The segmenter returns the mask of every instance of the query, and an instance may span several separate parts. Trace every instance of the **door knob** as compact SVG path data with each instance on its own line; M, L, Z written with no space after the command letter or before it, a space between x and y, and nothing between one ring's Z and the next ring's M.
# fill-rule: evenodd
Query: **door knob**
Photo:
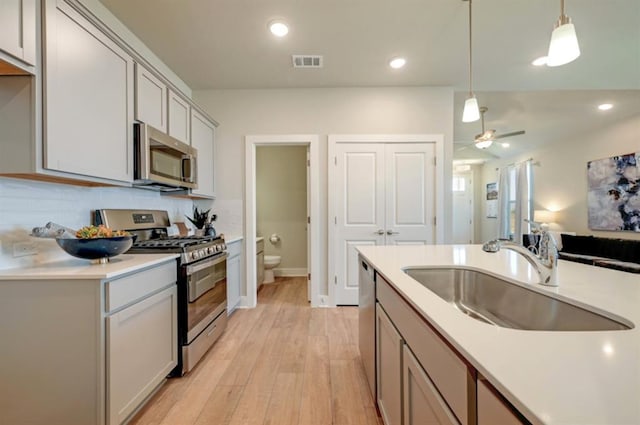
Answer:
M392 230L387 230L386 234L388 235L392 235L399 234L399 232L391 231Z
M379 229L378 231L374 232L374 234L383 235L385 234L383 233L385 233L383 229Z

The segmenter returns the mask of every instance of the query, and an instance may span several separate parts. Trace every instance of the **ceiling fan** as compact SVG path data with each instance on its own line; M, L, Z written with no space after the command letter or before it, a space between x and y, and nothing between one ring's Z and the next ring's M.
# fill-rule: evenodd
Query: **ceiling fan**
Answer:
M485 130L484 119L484 115L488 110L488 108L483 106L484 107L480 107L482 131L482 133L475 136L474 143L476 148L481 149L485 149L491 146L494 141L498 139L520 135L525 134L524 130L501 134L496 134L496 130L493 129Z

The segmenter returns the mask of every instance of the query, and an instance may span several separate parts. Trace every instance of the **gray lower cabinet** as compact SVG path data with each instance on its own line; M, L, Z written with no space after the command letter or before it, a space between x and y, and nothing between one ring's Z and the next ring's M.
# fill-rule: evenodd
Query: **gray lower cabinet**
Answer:
M107 424L112 425L120 425L166 377L176 364L177 356L176 298L177 294L177 286L173 285L165 289L111 315L106 318L106 343L108 379L108 401Z
M377 403L385 425L517 425L530 423L513 406L454 349L409 304L382 276L376 273L376 361Z
M477 395L478 425L493 425L497 424L504 425L519 425L527 423L526 420L520 418L520 416L485 379L478 378Z
M402 425L402 354L404 341L380 305L376 305L376 356L377 402L382 417L386 425Z
M0 423L15 425L121 425L163 381L168 373L176 364L177 347L176 260L169 261L112 279L69 279L61 278L6 280L0 282L0 338L3 342L0 349Z
M403 351L403 409L404 425L423 425L427 424L434 425L458 425L459 423L448 407L446 403L423 369L418 361L408 347L404 344ZM496 421L494 425L499 424Z
M454 351L441 338L408 304L381 275L376 275L377 318L376 327L378 405L386 425L405 424L441 424L472 425L476 424L476 390L475 371Z
M242 240L240 239L227 244L228 257L227 260L227 315L231 314L238 306L241 300L242 268Z

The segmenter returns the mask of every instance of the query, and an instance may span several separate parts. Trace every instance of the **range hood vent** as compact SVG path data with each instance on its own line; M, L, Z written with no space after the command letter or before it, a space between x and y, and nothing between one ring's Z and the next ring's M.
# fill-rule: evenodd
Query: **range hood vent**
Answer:
M292 55L292 59L294 68L323 68L323 56L319 55Z

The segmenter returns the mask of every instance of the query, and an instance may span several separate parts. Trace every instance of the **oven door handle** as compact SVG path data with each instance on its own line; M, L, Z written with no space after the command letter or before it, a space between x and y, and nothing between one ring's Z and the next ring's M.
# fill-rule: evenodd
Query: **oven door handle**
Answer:
M228 255L225 251L223 254L216 257L212 259L205 261L205 262L187 266L186 271L187 275L192 274L201 270L212 267L225 261Z

